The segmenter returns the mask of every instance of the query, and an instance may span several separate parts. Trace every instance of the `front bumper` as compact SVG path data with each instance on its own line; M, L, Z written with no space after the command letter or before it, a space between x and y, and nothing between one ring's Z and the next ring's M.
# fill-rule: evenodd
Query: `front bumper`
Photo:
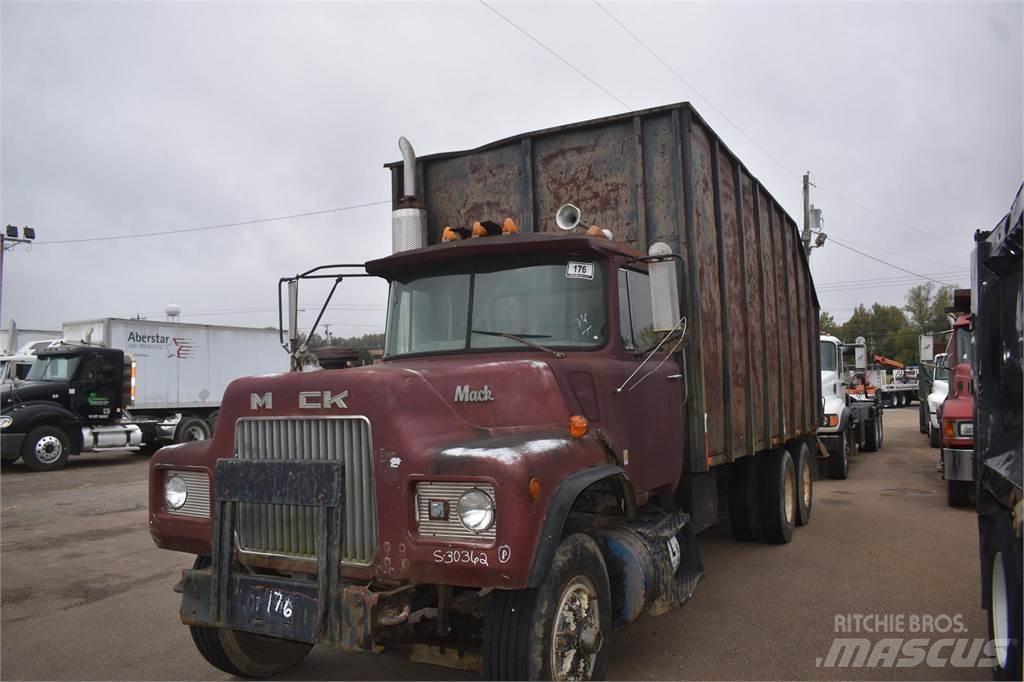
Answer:
M19 433L2 433L0 436L0 457L7 460L13 460L20 457L23 443L25 438L25 434Z
M974 481L973 464L973 449L965 449L945 448L942 448L942 458L943 462L945 479L951 481Z
M374 630L401 622L409 617L410 589L404 585L390 591L372 591L364 584L342 583L340 575L344 501L344 465L338 461L251 461L221 459L216 468L212 566L183 571L180 617L188 625L235 629L273 637L311 643L329 643L349 651L374 651ZM316 507L320 510L316 538L317 573L307 579L235 571L235 508L237 503Z

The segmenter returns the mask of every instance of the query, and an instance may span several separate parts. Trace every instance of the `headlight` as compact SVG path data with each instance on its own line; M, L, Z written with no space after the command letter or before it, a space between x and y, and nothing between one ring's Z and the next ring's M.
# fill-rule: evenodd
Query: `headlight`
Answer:
M477 533L485 531L491 527L495 518L494 502L487 494L475 488L463 494L458 501L457 508L458 517L463 525L468 529Z
M834 427L838 426L839 422L839 416L836 414L824 414L822 420L822 426L827 427Z
M177 510L181 508L185 503L187 499L187 487L184 479L177 475L172 474L166 477L164 489L165 503L169 509Z
M13 420L10 416L5 415L0 417L0 430L8 427L12 424Z
M974 423L971 421L959 421L957 424L957 432L960 437L973 438L974 434Z

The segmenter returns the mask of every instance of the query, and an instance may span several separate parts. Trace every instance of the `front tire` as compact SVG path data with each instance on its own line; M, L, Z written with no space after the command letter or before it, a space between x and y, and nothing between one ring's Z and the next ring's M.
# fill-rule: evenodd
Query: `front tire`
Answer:
M933 427L929 424L928 430L929 442L929 446L933 448L940 448L941 444L941 435L939 430Z
M32 430L26 437L22 447L22 460L29 469L36 472L58 470L64 466L70 453L70 440L67 434L59 427L48 425L43 425Z
M927 409L923 401L919 406L919 428L921 434L927 434L929 429L928 420Z
M849 470L849 454L852 434L848 427L847 431L843 433L843 441L841 446L834 450L829 450L828 468L829 478L836 480L843 480L847 479Z
M223 672L240 677L265 678L286 671L301 662L313 647L309 644L268 637L234 630L199 626L189 626L191 635L196 648L206 661ZM211 565L210 557L198 556L194 564L195 569L205 568Z
M968 481L955 481L946 479L947 497L947 502L949 507L962 507L970 505L971 501L971 494L972 482Z
M597 544L586 534L573 534L561 541L547 578L539 588L513 591L497 590L491 593L484 635L484 678L494 680L515 680L604 679L607 660L607 637L611 627L611 599L607 570Z

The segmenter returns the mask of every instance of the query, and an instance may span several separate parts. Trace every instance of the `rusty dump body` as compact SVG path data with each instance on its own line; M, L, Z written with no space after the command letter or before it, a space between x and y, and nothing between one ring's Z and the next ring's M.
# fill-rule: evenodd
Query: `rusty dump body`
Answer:
M818 300L795 222L687 102L510 137L473 150L420 157L417 167L418 195L428 211L428 243L438 243L445 225L467 226L477 220L513 217L524 232L557 232L554 214L564 202L580 207L585 222L613 230L616 240L645 252L653 242L664 242L684 258L680 270L681 298L692 338L685 351L689 375L687 471L698 471L815 431L819 422ZM397 208L404 194L402 163L390 164L393 202Z
M294 640L368 650L399 641L435 642L459 634L458 650L478 648L485 606L495 591L535 590L544 585L561 539L574 531L591 535L602 551L612 584L612 626L685 602L702 571L692 536L717 518L715 472L746 456L813 437L818 422L817 301L794 223L688 105L682 104L525 135L468 152L421 157L418 197L427 208L430 245L367 263L366 272L391 281L387 352L379 366L239 378L227 390L213 440L160 450L150 472L150 528L157 546L213 558L183 576L182 620L190 625L248 631ZM553 289L516 299L515 305L545 310L569 294L587 293L590 309L565 321L568 327L589 320L583 343L560 343L549 335L495 338L476 348L476 309L506 311L508 288L486 294L482 284L468 284L470 318L457 347L403 351L399 302L410 283L464 277L467 283L534 267L537 273L507 286L527 286L553 274ZM646 248L660 240L680 255L680 297L688 328L675 353L646 355L631 326L631 296L648 294ZM438 244L443 226L514 218L521 233ZM582 208L584 220L613 230L614 240L555 230L554 211L568 201ZM494 522L477 532L461 522L457 511L468 491L493 500ZM196 502L171 510L165 501L165 486L177 476ZM391 166L395 204L402 203L401 166ZM423 310L442 321L453 297ZM286 595L288 618L274 616L274 595ZM590 423L586 434L569 434L574 415ZM572 266L582 264L587 277L570 277Z

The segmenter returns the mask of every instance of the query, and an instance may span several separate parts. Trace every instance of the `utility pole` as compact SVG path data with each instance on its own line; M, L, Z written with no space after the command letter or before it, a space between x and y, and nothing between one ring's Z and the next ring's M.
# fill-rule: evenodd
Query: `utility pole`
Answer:
M809 257L812 246L811 241L810 208L809 186L810 188L810 176L809 171L803 175L803 229L801 237L804 244L805 252Z
M34 229L30 227L21 228L21 236L19 236L19 227L12 225L7 225L4 232L0 232L0 304L2 304L3 286L3 276L4 272L3 268L4 254L9 248L14 248L17 244L26 243L30 243L37 237Z

